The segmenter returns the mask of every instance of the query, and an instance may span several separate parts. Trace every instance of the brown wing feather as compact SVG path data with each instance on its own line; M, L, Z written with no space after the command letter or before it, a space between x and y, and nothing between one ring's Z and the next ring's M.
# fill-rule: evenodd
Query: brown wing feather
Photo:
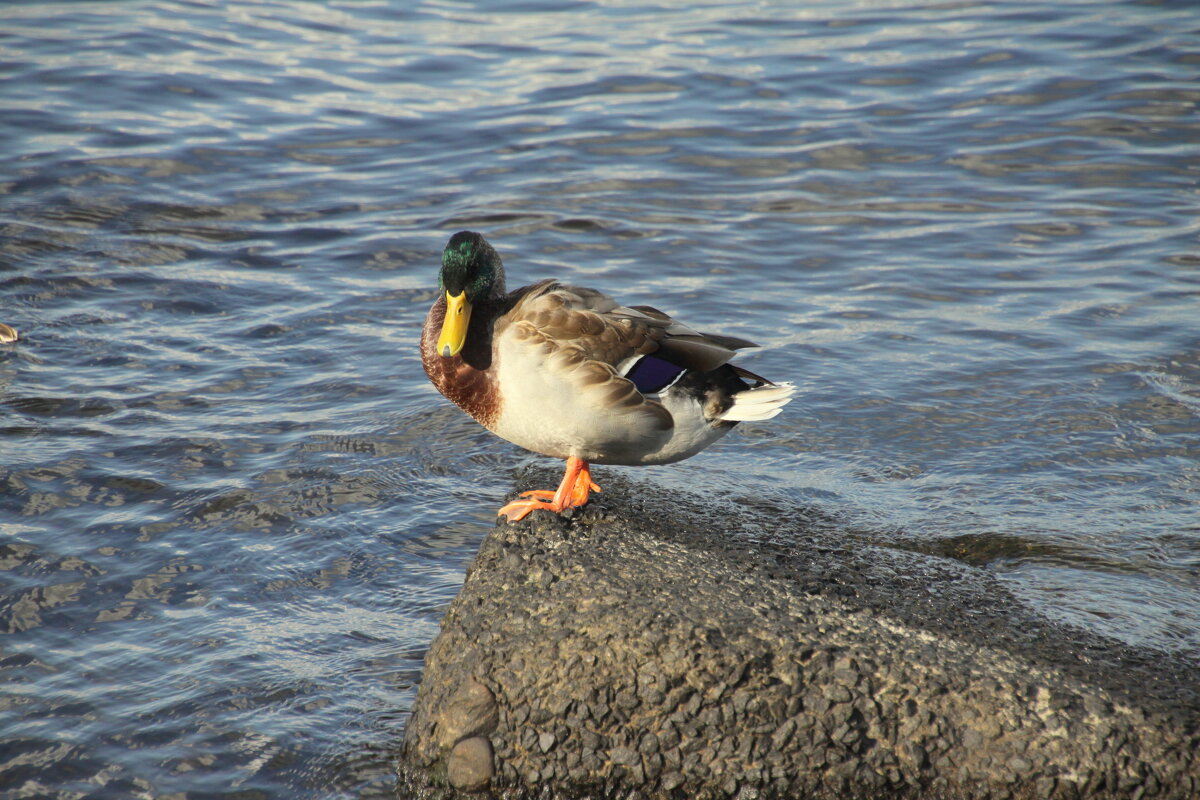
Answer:
M601 292L547 280L514 292L515 300L512 317L527 321L550 340L560 345L578 347L585 358L602 362L615 368L630 357L660 351L663 357L684 367L703 372L715 369L730 360L738 349L758 346L753 342L735 337L700 333L679 322L660 310L646 305L623 307Z
M617 369L630 358L656 352L672 362L699 372L709 372L728 362L740 348L758 346L751 342L734 337L701 334L651 306L622 307L602 292L546 280L511 294L512 308L506 318L513 321L514 331L523 341L543 347L547 363L564 372L571 372L580 389L599 394L609 406L641 405L646 400L632 383L619 375Z
M627 311L606 295L594 290L546 281L531 287L516 302L508 317L530 326L557 347L575 349L584 358L613 366L636 354L645 354L658 349L659 343L666 335L666 328L659 320L641 320L615 312Z

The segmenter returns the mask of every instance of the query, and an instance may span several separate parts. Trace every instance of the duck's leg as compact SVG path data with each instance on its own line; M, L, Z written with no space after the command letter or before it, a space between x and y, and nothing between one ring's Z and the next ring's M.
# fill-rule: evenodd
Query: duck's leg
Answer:
M582 459L572 456L567 459L564 477L556 491L542 490L527 491L521 494L522 499L511 502L500 509L497 514L505 516L512 522L520 521L534 509L547 509L559 514L565 509L581 506L587 502L590 491L600 491L600 487L591 480L589 464Z
M567 502L564 508L581 506L587 502L590 491L600 492L601 488L590 479L590 465L582 461L582 466L574 480ZM558 490L531 490L520 493L520 497L532 497L553 502L570 480L570 467L568 463L568 470Z

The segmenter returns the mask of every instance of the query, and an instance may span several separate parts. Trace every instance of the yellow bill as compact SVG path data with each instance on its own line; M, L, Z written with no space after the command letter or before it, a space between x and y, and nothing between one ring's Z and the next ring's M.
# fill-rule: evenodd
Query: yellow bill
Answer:
M466 298L465 290L457 295L451 295L447 290L446 295L446 312L437 345L438 352L444 357L451 357L457 355L463 348L465 341L471 314L472 307Z

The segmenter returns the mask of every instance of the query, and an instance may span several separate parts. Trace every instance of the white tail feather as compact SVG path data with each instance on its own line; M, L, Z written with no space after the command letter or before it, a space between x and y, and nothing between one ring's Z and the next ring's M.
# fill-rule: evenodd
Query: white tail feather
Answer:
M796 390L795 385L789 382L777 384L769 384L741 391L734 395L732 406L719 416L719 419L733 422L742 421L760 421L773 418L781 412L783 406L790 402Z

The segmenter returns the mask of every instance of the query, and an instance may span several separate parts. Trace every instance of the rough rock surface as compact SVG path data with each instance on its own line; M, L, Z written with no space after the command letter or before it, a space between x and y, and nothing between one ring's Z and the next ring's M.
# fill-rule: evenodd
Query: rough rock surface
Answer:
M609 479L604 498L620 495L614 515L595 502L570 521L538 511L520 524L499 523L484 543L427 656L424 678L408 728L401 768L402 790L417 796L455 795L454 787L491 790L502 797L734 798L1192 798L1200 796L1200 669L1182 660L1138 651L1033 617L982 572L948 560L864 544L849 546L808 522L761 510L720 517L677 498L646 498ZM462 777L464 755L471 755L469 787Z

